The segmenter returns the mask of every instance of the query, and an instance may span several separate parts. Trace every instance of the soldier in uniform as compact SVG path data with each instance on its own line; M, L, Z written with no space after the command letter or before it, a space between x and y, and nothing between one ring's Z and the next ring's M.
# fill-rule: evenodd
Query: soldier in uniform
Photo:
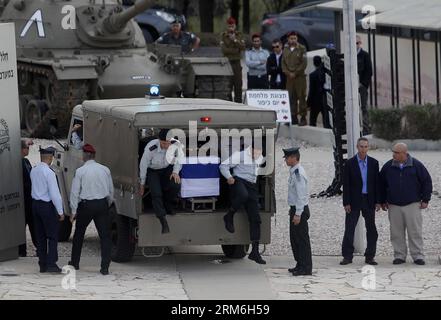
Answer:
M308 221L310 217L309 203L308 180L305 170L300 164L300 155L299 148L283 149L286 164L290 167L290 172L288 186L288 204L290 207L289 217L290 221L290 238L292 251L297 264L295 268L289 269L293 276L312 275L312 257L309 233Z
M259 252L260 232L261 219L259 213L259 195L257 182L259 166L263 164L264 160L262 153L262 148L255 145L249 147L242 151L234 153L230 158L220 164L220 171L225 178L230 186L231 194L231 206L224 218L225 226L228 232L235 233L234 222L234 215L243 205L247 213L250 226L250 239L252 243L252 250L248 258L259 264L266 264L266 260L263 260ZM233 174L230 173L232 168Z
M29 154L29 146L34 143L30 140L29 141L22 139L21 141L22 161L23 177L24 195L25 217L25 228L27 224L31 235L32 242L37 249L37 244L34 224L34 220L32 214L32 195L31 197L32 185L30 175L32 168L30 161L26 158ZM19 257L27 257L27 247L26 242L19 246Z
M305 70L307 66L306 48L298 42L298 37L295 32L291 32L288 37L288 42L283 52L282 67L283 72L286 74L287 79L287 83L286 87L289 92L292 118L292 124L298 124L298 115L301 116L300 126L304 126L307 125L306 117L307 113L306 98L306 79Z
M109 273L108 269L111 261L111 246L110 225L109 208L114 200L114 191L113 182L109 168L98 163L95 160L96 151L92 145L86 144L83 148L83 157L84 165L77 169L72 183L70 198L70 204L72 212L71 221L76 220L76 227L73 240L71 259L69 262L78 271L84 237L87 227L93 219L100 238L101 246L101 274L108 275Z
M199 47L200 43L200 39L193 33L187 32L182 31L182 23L177 19L171 23L171 32L166 33L157 39L156 43L181 46L183 54L187 54L192 52Z
M58 185L55 172L51 170L50 166L52 163L56 149L52 147L44 149L40 149L41 162L33 169L30 174L32 186L32 209L34 216L35 230L37 238L37 254L39 258L40 272L61 273L61 269L57 266L58 254L57 248L58 244L59 221L63 221L64 217L62 199Z
M146 180L150 189L152 198L152 204L156 215L161 223L163 234L170 232L167 220L165 215L173 215L173 202L176 198L180 190L180 186L181 180L179 174L182 168L181 161L183 154L180 142L174 139L166 139L170 130L164 129L159 132L159 139L156 139L147 144L140 163L140 195L143 196L145 191L145 186Z
M243 84L242 79L242 69L241 62L242 54L246 48L245 42L240 32L236 30L236 22L234 18L230 17L227 21L227 31L223 32L221 36L221 43L220 43L222 51L225 57L227 57L231 65L233 72L233 80L230 86L232 92L234 86L234 101L242 104L242 88Z

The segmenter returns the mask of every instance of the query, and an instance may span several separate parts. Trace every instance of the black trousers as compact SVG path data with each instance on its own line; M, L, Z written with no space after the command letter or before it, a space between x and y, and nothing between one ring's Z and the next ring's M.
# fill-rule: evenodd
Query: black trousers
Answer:
M147 174L147 182L149 187L151 191L152 201L152 205L155 213L158 218L164 217L168 214L172 213L173 209L173 202L176 198L180 190L180 185L175 183L173 179L169 179L173 172L173 166L170 166L164 169L154 170L149 168Z
M40 267L55 267L58 260L58 252L57 248L58 244L59 220L59 216L52 202L46 202L38 200L33 200L32 205L32 211L34 215L34 220L37 243L37 254L39 258L39 263Z
M106 199L100 199L102 200L81 201L78 207L75 232L73 238L71 261L74 265L79 265L84 237L87 228L93 219L100 238L101 252L101 268L108 268L111 261L111 225L108 207L108 203Z
M254 76L248 75L248 88L249 90L254 89L267 89L269 88L269 84L267 75L258 76Z
M304 210L301 217L301 221L299 225L295 226L292 221L296 211L296 207L291 207L290 212L290 238L291 246L294 258L297 263L297 267L306 272L312 272L312 257L311 246L310 242L308 221L310 217L310 211L308 206L305 206Z
M362 196L362 209L353 209L350 213L346 215L345 226L345 231L342 246L342 256L349 260L353 260L354 246L354 237L355 229L357 225L361 212L365 220L366 230L367 243L367 247L365 253L365 258L371 259L375 257L376 253L376 244L378 239L378 235L376 226L375 221L375 208L369 208L367 196Z
M260 227L261 223L261 218L259 212L259 196L257 184L252 183L243 179L234 176L235 181L234 185L230 186L230 191L231 207L230 212L234 215L243 205L246 210L250 227L250 239L252 242L256 241L260 241L261 233Z
M286 88L286 84L285 84L281 82L270 82L270 89L279 90L285 90Z
M361 103L362 120L363 126L363 134L369 134L371 130L370 126L369 115L367 107L368 101L368 88L362 85L360 85L359 91Z
M321 112L322 115L323 121L323 127L326 128L330 129L329 113L324 106L315 106L311 108L310 113L310 126L316 127L317 125L317 120L318 116Z
M35 232L34 219L32 212L32 198L28 199L25 195L25 229L27 225L28 226L33 244L37 249L37 237ZM27 246L26 241L25 243L19 246L19 255L27 256Z

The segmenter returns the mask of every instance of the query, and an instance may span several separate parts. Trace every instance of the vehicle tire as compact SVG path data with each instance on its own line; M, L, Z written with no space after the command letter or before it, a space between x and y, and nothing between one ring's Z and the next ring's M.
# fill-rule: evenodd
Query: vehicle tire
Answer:
M249 245L222 245L222 249L224 253L227 258L238 259L243 259L247 254L249 247Z
M67 242L69 241L72 229L72 224L70 220L70 217L66 216L65 215L65 219L61 222L60 221L59 230L58 242Z
M129 262L132 258L134 254L135 250L135 240L134 242L131 236L130 223L130 218L117 214L113 206L110 210L110 212L112 219L112 261L119 263Z

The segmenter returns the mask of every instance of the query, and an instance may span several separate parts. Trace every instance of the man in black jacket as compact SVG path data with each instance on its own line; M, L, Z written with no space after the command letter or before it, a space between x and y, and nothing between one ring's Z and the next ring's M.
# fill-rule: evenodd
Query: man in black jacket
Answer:
M25 217L25 229L27 224L28 225L31 236L32 241L35 247L37 247L36 238L34 227L32 211L32 206L31 187L32 185L30 177L30 173L32 169L32 166L30 162L26 157L28 156L29 152L29 146L33 144L32 141L23 139L21 142L22 162L23 178L24 195ZM19 257L27 257L27 249L26 242L19 246Z
M342 247L343 260L339 264L344 265L352 263L354 248L354 233L361 213L365 220L367 235L367 247L365 253L365 263L372 265L377 265L374 259L376 252L376 246L378 235L375 223L375 211L380 211L379 164L377 160L368 156L369 142L366 138L360 138L357 143L358 152L356 156L348 160L345 166L344 174L343 195L343 203L346 213L345 232Z
M371 59L368 52L364 51L362 48L362 41L360 36L356 37L357 50L358 54L357 56L358 64L359 86L359 90L361 102L361 106L363 123L363 134L366 135L370 133L370 126L369 122L367 106L368 100L368 91L370 86L371 80L373 74L372 65Z
M270 55L267 61L267 73L269 77L270 83L270 89L276 89L286 90L286 76L283 72L282 68L283 46L281 40L277 39L272 42L272 47L273 51Z
M402 143L398 143L393 148L393 159L387 162L383 167L380 173L381 187L381 203L384 210L388 210L390 223L391 240L394 251L394 259L393 264L402 264L406 262L407 251L406 236L406 230L408 239L410 254L415 264L420 265L425 265L423 249L422 220L422 210L427 209L431 199L432 189L432 180L428 171L422 163L408 154L408 148L406 144Z
M309 75L309 91L307 101L307 105L310 110L310 126L317 126L317 119L319 114L322 113L323 124L324 128L330 128L328 112L327 112L324 101L325 97L324 85L325 83L325 74L322 65L322 61L320 56L316 56L313 58L313 62L316 69Z

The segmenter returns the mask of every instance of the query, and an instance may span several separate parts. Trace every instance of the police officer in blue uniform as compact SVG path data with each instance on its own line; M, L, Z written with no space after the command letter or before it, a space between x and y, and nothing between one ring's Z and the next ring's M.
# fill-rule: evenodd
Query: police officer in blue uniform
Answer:
M40 149L41 162L37 166L33 168L30 174L32 185L32 209L34 216L35 230L37 238L37 253L39 260L40 272L61 273L61 269L57 266L58 254L57 248L58 244L58 240L59 222L64 220L62 200L55 172L49 167L52 163L56 149L52 147L44 149Z
M231 190L231 206L224 218L225 226L228 232L235 233L234 222L234 215L243 205L247 213L250 227L250 239L252 243L252 250L249 255L249 259L254 261L259 264L266 264L266 262L261 256L259 252L259 245L261 233L261 220L259 212L259 194L257 181L259 168L264 162L264 158L262 155L262 147L258 147L257 145L253 145L240 152L236 152L228 159L220 164L220 172L226 178Z
M170 130L164 129L159 132L159 139L152 140L146 147L140 163L140 195L143 196L145 191L145 183L147 183L151 192L153 209L161 224L163 234L171 232L165 215L173 215L173 202L180 191L181 180L179 174L182 168L181 162L183 157L182 145L178 140L166 138Z
M295 268L289 269L293 276L305 276L312 275L312 257L308 221L310 217L309 200L308 179L305 170L300 164L300 155L299 148L291 148L289 149L283 149L285 161L290 168L289 172L288 191L288 204L290 207L289 217L290 221L290 238L292 251L297 264Z
M199 47L200 40L194 33L186 32L182 31L182 26L180 21L177 19L171 23L171 32L166 33L157 39L156 43L181 46L182 50L182 53L187 54L192 52Z

